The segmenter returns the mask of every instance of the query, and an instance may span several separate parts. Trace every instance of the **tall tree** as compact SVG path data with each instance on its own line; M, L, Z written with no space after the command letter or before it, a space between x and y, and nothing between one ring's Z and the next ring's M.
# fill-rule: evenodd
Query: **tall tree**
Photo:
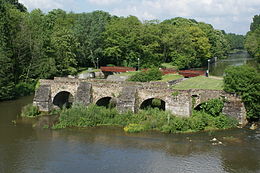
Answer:
M106 60L103 59L103 54L104 40L102 36L102 34L105 30L106 25L107 25L111 18L110 14L106 12L100 11L95 11L91 13L85 13L79 14L79 15L75 23L74 31L73 31L76 37L79 42L79 46L80 48L78 53L77 54L77 59L80 67L81 66L97 66L97 59L101 60L102 62Z
M105 40L104 39L105 43L104 55L110 58L110 62L115 64L118 65L123 65L123 64L127 65L132 66L132 63L137 62L137 60L140 56L140 30L142 26L142 24L137 18L133 16L130 16L126 18L120 17L122 18L115 18L107 25L106 30L103 35Z
M251 24L250 30L246 35L245 44L245 48L248 50L249 54L256 58L258 62L259 63L260 61L260 15L255 15ZM258 65L258 68L260 68L259 64Z
M244 45L245 37L243 35L239 35L231 33L226 34L225 36L228 41L230 45L230 48L233 49L244 49Z
M259 28L260 28L260 15L256 15L253 17L253 21L250 26L250 31L254 31Z

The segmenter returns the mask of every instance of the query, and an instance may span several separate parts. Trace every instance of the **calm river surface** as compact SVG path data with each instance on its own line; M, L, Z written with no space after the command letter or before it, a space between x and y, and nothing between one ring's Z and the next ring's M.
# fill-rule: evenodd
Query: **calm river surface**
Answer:
M34 129L30 123L20 123L17 119L17 125L12 124L12 120L16 119L20 112L22 106L32 102L32 96L13 101L1 102L0 105L0 173L78 173L160 173L178 173L193 172L204 173L231 172L235 173L260 172L260 130L252 131L245 129L239 129L214 132L208 132L192 134L165 134L154 132L149 132L137 134L126 134L121 128L100 128L78 129L53 130L45 129ZM221 141L224 145L214 145L209 141L214 137Z
M250 64L254 66L255 59L251 58L250 58L249 54L245 51L241 51L241 52L230 54L228 58L226 59L216 61L218 62L212 63L210 65L210 75L217 76L223 76L224 72L225 69L229 66L237 66L245 64Z

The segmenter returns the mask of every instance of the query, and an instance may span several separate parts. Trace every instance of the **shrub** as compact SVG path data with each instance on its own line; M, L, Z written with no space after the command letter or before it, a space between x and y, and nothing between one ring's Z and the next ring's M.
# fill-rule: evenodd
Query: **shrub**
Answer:
M171 126L169 125L163 125L161 129L160 130L161 132L166 133L171 133Z
M60 115L60 122L54 126L54 128L77 127L88 127L100 125L114 125L125 126L124 130L127 132L140 132L146 130L158 130L162 132L170 133L191 132L200 131L205 129L228 128L234 127L237 123L235 120L225 116L225 115L214 117L203 111L194 111L192 117L185 118L172 116L170 112L160 110L157 108L150 108L146 110L141 110L136 114L129 112L120 114L114 109L108 109L104 107L99 107L95 105L90 105L87 107L83 105L79 104L75 104L71 107L73 108L61 110Z
M34 104L29 104L27 105L22 108L22 111L21 116L23 117L27 117L32 118L40 114L38 107L33 105Z
M171 127L171 131L172 133L179 132L183 132L188 130L189 129L190 129L188 118L178 117L174 117L172 118L171 119L169 124Z
M200 108L205 112L213 116L217 116L221 113L224 106L224 104L223 100L219 99L212 99L206 102L201 104Z
M161 71L160 70L156 68L151 68L153 69L149 69L146 71L141 72L137 73L129 78L129 81L142 82L146 82L160 80L162 79L162 75L163 75Z
M139 124L130 124L125 127L124 128L125 133L126 132L133 133L140 132L145 130L145 127L143 125Z
M156 106L154 107L158 106L162 106L160 105L162 104L160 99L154 98L152 101L152 106Z
M216 117L214 123L215 121L215 126L220 129L235 128L238 123L236 120L230 117L226 116L222 114L223 115L219 115L221 116Z
M16 85L15 86L15 91L14 89L15 95L16 97L25 96L29 95L33 93L35 89L36 82L31 81L29 82L21 82Z
M230 67L225 70L224 83L224 90L227 92L235 93L241 96L246 108L247 112L247 117L250 119L259 119L260 117L260 106L259 102L260 98L260 74L253 68L246 65L242 65L244 66L235 66Z

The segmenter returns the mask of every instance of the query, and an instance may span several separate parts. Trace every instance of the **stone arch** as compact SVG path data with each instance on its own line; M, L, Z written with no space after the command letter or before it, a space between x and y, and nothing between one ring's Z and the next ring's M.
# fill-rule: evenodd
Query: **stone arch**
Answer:
M63 108L65 106L67 108L71 107L71 106L74 101L74 97L70 92L66 91L61 91L57 93L53 98L53 105L59 107L59 108Z
M162 110L166 110L166 101L162 100L164 99L158 98L150 98L143 100L140 105L140 107L139 105L140 109L144 109L150 107L154 108L158 108ZM157 103L155 102L160 101Z
M117 105L116 104L115 98L108 96L100 98L96 101L95 105L96 104L98 106L103 106L107 108L113 108Z
M192 96L191 94L192 104L192 108L194 108L198 106L199 104L200 106L200 96L197 94L193 94Z

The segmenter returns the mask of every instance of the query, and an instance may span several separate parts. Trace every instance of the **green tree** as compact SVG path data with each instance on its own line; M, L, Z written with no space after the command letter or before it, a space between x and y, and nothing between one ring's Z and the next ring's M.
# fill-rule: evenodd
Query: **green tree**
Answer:
M230 48L233 49L244 49L244 45L245 37L243 35L239 35L231 33L227 34L225 36L228 41L230 45Z
M6 54L2 47L0 45L0 100L4 100L13 98L14 96L13 92L14 88L13 76L12 71L12 62L11 60Z
M188 26L186 27L176 28L175 33L172 34L171 39L170 56L172 58L173 64L174 65L178 66L180 68L184 68L199 67L204 64L205 64L207 60L211 57L209 40L208 39L205 34L199 27L195 26Z
M147 21L142 25L140 33L141 31L141 33L139 37L140 41L137 42L141 44L139 45L141 58L140 59L140 63L142 67L149 67L160 66L160 64L164 62L164 59L162 58L161 47L161 30L159 24L158 26L158 21ZM132 64L135 64L133 65L137 66L137 61L135 57L131 57L130 56L129 61L132 60Z
M260 15L256 15L253 17L253 21L250 26L250 31L255 31L255 30L260 28Z
M203 31L206 35L209 40L209 42L211 46L210 50L211 54L212 57L225 58L230 48L228 41L223 33L224 32L218 31L220 30L215 30L212 25L204 23L205 22L199 22L198 25Z
M248 51L250 55L251 55L257 59L258 63L260 62L260 15L255 15L253 19L253 22L251 23L250 30L246 35L245 43L245 47Z
M104 54L107 58L109 58L111 63L113 64L120 65L133 66L133 64L136 64L138 58L141 58L140 53L140 33L142 25L142 24L137 18L133 16L130 16L126 18L120 17L122 18L115 18L107 25L106 30L103 35L105 43Z
M79 14L79 15L75 22L74 33L79 43L80 48L79 49L79 53L77 53L77 59L80 67L81 66L97 66L97 59L107 62L103 59L103 55L104 39L101 34L105 31L106 24L107 25L111 18L110 14L106 12L100 11L95 11L91 13L85 13Z
M33 78L33 79L42 78L49 78L54 76L57 71L54 57L50 56L49 56L48 52L50 44L50 38L49 31L48 27L46 27L47 24L45 15L43 14L41 10L37 9L36 9L32 11L31 12L26 19L25 24L27 28L24 32L27 36L27 41L23 41L28 43L30 60L27 67L26 71L27 71L26 77Z
M245 66L233 66L226 69L224 79L224 89L226 92L235 93L241 96L246 108L248 118L255 119L259 119L260 117L260 106L259 102L260 98L260 76L258 72L253 68L249 66L243 65Z

